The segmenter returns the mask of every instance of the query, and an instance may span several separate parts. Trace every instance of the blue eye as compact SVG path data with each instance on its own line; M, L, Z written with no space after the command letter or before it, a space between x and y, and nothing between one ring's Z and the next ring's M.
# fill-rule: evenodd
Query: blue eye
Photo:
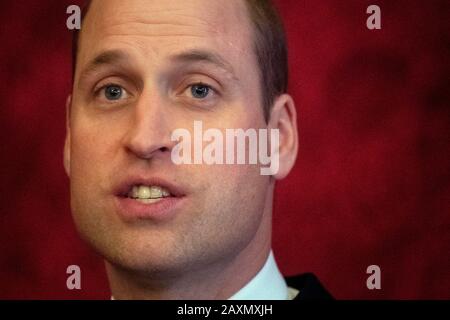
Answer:
M191 93L194 98L199 99L203 99L207 97L211 89L209 86L201 84L196 84L191 86Z
M120 86L114 85L109 85L104 88L104 92L106 99L111 100L117 100L121 99L123 94L123 90Z

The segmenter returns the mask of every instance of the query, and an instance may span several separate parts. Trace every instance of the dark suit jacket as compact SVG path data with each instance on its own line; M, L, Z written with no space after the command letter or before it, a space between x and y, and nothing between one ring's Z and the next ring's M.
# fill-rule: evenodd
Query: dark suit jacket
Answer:
M330 300L334 299L331 294L327 291L314 274L310 273L305 273L296 276L286 277L285 279L288 286L299 290L299 294L292 300Z

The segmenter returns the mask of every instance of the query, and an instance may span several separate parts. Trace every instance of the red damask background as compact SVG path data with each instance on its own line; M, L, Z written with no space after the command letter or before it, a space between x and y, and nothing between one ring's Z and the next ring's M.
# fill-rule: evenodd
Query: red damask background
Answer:
M290 92L296 99L301 140L298 162L290 176L279 184L275 199L274 228L274 250L282 272L287 275L313 270L337 298L391 299L450 298L450 188L449 184L450 56L450 1L350 1L328 0L316 1L278 0L278 4L287 29L290 53ZM71 32L66 29L66 7L78 1L60 0L5 1L0 0L0 173L0 298L54 298L109 299L109 291L102 261L78 238L70 216L68 180L62 167L62 150L65 131L65 99L70 90L71 66ZM66 267L72 264L80 265L82 272L82 290L69 291L66 287ZM380 5L382 12L382 30L371 31L366 28L366 8L371 4ZM368 290L366 286L366 268L373 264L379 265L382 273L382 290Z

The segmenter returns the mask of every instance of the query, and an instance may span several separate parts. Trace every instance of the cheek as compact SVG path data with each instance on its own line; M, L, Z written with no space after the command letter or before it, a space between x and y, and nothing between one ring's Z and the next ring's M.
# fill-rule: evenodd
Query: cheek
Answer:
M107 183L108 179L108 172L111 162L107 159L111 157L108 148L108 139L104 136L99 135L95 132L88 130L77 130L72 136L71 159L71 176L70 180L71 188L71 204L73 217L78 229L84 238L90 241L94 234L102 234L101 229L108 225L108 229L115 225L108 220L112 217L104 213L109 211L108 197L105 196L111 193Z
M256 232L265 211L265 200L269 184L269 177L259 175L259 168L256 169L245 165L224 165L216 170L204 169L209 171L210 178L208 191L205 192L205 198L206 203L204 207L205 216L204 220L208 226L209 231L202 230L205 232L215 232L214 236L216 241L224 243L229 243L235 241L241 243L247 242Z
M96 200L95 192L99 192L95 182L97 181L101 174L97 165L99 162L94 140L84 139L80 136L75 139L72 139L71 158L71 176L70 180L71 188L71 199L73 212L76 217L80 218L89 212L96 211L92 208L98 204Z
M244 164L224 164L220 165L206 165L194 166L195 174L200 180L204 180L205 192L214 192L219 195L219 199L214 198L220 202L226 199L238 199L243 200L251 198L254 199L266 190L269 180L268 176L262 176L259 164L254 165ZM228 111L220 115L220 122L215 123L215 120L208 121L204 121L204 128L217 128L222 132L223 140L223 158L225 162L227 152L233 152L234 163L236 163L237 158L237 138L234 139L235 150L227 150L226 145L226 129L255 129L258 137L258 130L262 128L267 128L262 111L255 110L260 107L256 102L253 106L246 106L242 104L230 106ZM245 161L248 163L249 155L249 143L246 139ZM204 142L203 149L208 143ZM251 112L246 108L252 108ZM239 205L244 205L244 202Z
M91 134L88 132L78 132L77 134L73 134L72 138L71 155L71 167L72 173L71 178L76 179L82 174L83 179L90 179L92 174L96 174L98 164L102 162L104 142L95 135Z
M97 118L83 114L79 114L74 122L71 132L71 159L73 156L76 165L89 167L96 166L108 166L111 158L116 149L120 136L125 129L122 123L116 119L111 117L101 117L97 116Z
M260 167L256 165L235 165L213 165L211 166L203 165L196 168L197 173L191 175L201 177L203 189L199 194L204 194L203 198L211 208L221 207L220 211L232 216L239 215L245 211L251 211L256 208L261 203L264 203L265 194L270 181L268 176L260 176Z
M73 128L71 134L71 183L75 196L89 198L89 196L97 194L106 188L106 181L108 169L111 167L114 156L115 137L110 134L103 134L108 130L103 130L98 126L85 126L80 125Z

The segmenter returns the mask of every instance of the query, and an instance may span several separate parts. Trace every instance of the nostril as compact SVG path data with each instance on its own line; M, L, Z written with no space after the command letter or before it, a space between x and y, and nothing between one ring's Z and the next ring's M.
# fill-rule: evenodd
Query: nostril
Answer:
M141 141L133 143L133 142L125 144L126 151L132 154L133 154L139 158L144 159L150 159L158 153L163 153L165 154L170 153L170 146L165 146L161 144L158 145L151 143L146 144L146 142L142 143L142 141Z

